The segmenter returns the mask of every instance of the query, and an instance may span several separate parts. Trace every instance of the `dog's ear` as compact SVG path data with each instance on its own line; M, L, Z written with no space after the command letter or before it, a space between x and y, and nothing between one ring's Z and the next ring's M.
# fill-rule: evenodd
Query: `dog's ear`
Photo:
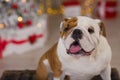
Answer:
M60 25L60 34L65 28L70 29L76 26L77 24L77 17L74 17L70 18L66 18L63 20L62 21ZM69 24L69 28L68 26Z
M100 23L99 23L101 31L100 30L100 34L102 34L105 38L106 36L106 31L105 26L103 22L102 22Z
M64 18L64 20L63 21L67 22L70 18Z
M63 24L69 20L71 19L69 18L65 18L61 21L60 26L60 33L61 33L63 28Z
M106 33L105 26L103 22L100 20L98 19L96 20L100 28L100 34L104 36L105 37L106 37Z

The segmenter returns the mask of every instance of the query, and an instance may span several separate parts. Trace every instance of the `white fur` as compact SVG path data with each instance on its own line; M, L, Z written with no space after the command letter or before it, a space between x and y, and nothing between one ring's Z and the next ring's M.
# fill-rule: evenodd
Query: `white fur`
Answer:
M62 64L62 69L65 74L66 72L66 75L70 75L71 76L71 80L88 80L94 76L99 74L103 72L105 71L103 70L107 71L104 69L107 69L107 67L110 67L111 53L110 47L109 47L108 43L107 43L105 38L102 37L103 39L100 43L98 47L94 52L98 52L96 53L94 53L90 56L81 56L80 58L76 58L71 56L66 53L65 48L65 47L62 42L60 38L60 40L58 46L58 50L57 48L59 58ZM111 76L109 75L107 75L111 73L106 74L108 78ZM104 80L110 80L110 79L106 79L106 76L105 79L103 78ZM106 71L104 74L107 73Z
M50 65L48 59L45 59L43 62L45 65L48 72L52 73L52 71L50 67Z
M52 74L53 72L51 69L48 59L46 59L42 62L46 65L46 68L48 72L49 75L49 73ZM60 77L57 78L53 76L54 80L61 80ZM52 77L51 75L50 77ZM50 80L51 80L51 79L50 78Z
M54 78L54 80L60 80L60 78Z
M90 56L82 56L76 57L78 56L74 57L72 56L67 54L66 49L67 48L68 48L70 44L73 40L70 37L71 33L66 40L63 40L61 37L59 40L57 48L57 52L60 60L62 64L62 69L64 74L66 75L70 75L71 79L72 80L89 80L96 75L100 74L102 76L103 80L111 80L110 78L111 68L110 64L111 58L111 49L106 39L106 38L99 34L100 31L99 26L98 26L96 21L92 19L85 17L78 17L78 27L75 27L77 28L79 27L83 32L84 30L84 34L87 39L83 39L83 43L81 40L80 43L83 44L84 49L88 50L88 51L92 49L92 48L96 48L95 49ZM93 36L90 35L86 32L85 32L88 26L89 28L90 24L91 25L95 28L95 34L91 35ZM87 46L84 46L85 42ZM89 46L91 47L88 47Z

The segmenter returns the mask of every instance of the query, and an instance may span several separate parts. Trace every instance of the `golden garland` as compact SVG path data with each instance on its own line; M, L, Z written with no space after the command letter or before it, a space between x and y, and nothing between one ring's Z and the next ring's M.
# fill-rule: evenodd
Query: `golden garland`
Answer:
M47 13L50 14L63 14L64 9L63 4L62 6L61 4L59 9L53 9L51 5L52 5L51 1L53 0L47 0Z
M94 10L96 4L95 1L96 0L84 0L81 7L81 15L86 16L93 16L94 12L95 8Z

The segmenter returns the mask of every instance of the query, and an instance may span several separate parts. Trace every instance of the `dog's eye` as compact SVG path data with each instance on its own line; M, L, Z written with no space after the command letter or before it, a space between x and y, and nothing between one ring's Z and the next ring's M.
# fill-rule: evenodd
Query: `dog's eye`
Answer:
M66 27L64 30L65 32L69 30L69 27Z
M65 32L69 30L69 26L68 24L66 28L64 28L64 30Z
M88 27L88 31L90 34L94 33L94 29L95 28L91 27L89 29Z

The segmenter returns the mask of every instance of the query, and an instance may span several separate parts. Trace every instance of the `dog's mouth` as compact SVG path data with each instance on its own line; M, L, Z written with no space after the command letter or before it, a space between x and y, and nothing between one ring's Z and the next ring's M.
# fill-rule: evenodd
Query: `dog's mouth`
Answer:
M77 54L84 55L91 55L91 54L94 49L90 50L92 51L87 52L82 48L79 42L80 41L74 41L70 46L68 50L67 48L67 53L71 55L79 55Z

